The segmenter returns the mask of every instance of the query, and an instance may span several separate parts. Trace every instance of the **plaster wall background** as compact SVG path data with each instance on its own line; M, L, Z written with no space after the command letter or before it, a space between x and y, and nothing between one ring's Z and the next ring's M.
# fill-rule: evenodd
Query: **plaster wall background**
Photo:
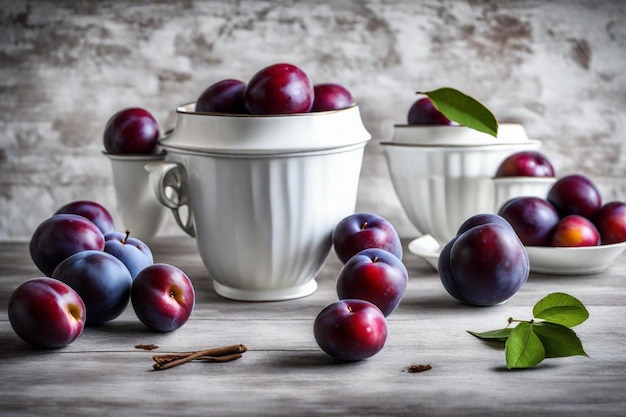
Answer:
M76 199L92 199L105 205L118 217L109 162L102 154L102 132L109 117L122 108L139 105L154 113L164 131L173 126L176 106L194 100L207 86L223 78L249 79L258 69L276 62L290 62L303 68L316 83L334 81L347 86L359 104L364 122L374 139L367 145L356 209L376 212L390 219L404 238L418 235L402 211L391 184L379 142L390 139L393 123L403 123L417 91L449 86L463 90L486 104L501 121L522 122L531 138L544 140L543 151L553 162L559 175L578 172L591 176L607 199L626 199L626 2L618 0L504 0L437 0L203 1L181 0L155 1L0 1L0 239L29 239L36 226L62 205ZM171 219L162 234L182 234Z

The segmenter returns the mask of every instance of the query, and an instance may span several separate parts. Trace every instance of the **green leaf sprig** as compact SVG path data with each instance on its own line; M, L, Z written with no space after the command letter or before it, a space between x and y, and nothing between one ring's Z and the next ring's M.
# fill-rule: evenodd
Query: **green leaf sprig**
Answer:
M581 302L573 296L563 293L551 293L536 303L533 309L533 319L528 321L509 318L507 328L482 332L467 332L480 339L504 343L506 363L508 369L533 367L541 362L546 358L553 358L579 355L588 356L584 350L581 341L571 328L583 323L589 316L589 312ZM514 323L518 323L514 327L510 327Z
M423 94L428 96L438 110L449 119L462 125L488 134L497 137L498 127L498 121L490 110L477 100L458 90L448 87L444 87L428 92L418 92L418 94Z

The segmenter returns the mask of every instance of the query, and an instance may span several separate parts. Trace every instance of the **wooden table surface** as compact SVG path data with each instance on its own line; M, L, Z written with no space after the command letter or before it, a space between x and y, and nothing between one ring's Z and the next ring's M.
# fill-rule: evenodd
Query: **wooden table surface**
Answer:
M333 253L318 278L319 288L312 296L289 301L258 303L229 301L216 295L191 237L162 237L151 244L156 262L172 263L187 273L195 284L197 304L188 324L169 334L152 333L137 320L130 306L121 317L103 326L86 328L82 336L67 348L39 351L22 342L14 333L7 318L7 302L12 291L25 280L40 275L30 259L26 242L0 242L0 416L96 415L105 416L337 416L342 415L432 416L593 416L626 415L626 254L602 274L587 276L553 276L532 274L522 290L504 305L485 308L469 307L456 302L445 292L436 273L422 260L405 250L404 261L411 275L407 292L399 308L389 318L389 337L383 350L373 357L357 363L339 363L326 356L316 345L312 331L313 320L323 307L336 300L334 282L341 266ZM505 326L508 316L529 320L533 304L548 293L559 291L575 295L589 308L591 318L575 329L590 357L551 358L531 370L506 370L503 350L470 336L465 330L485 331ZM190 363L163 371L152 371L153 354L193 350L242 343L249 349L241 359L226 363ZM408 366L429 364L433 369L419 373L407 372ZM158 350L148 351L134 348L138 344L157 344Z

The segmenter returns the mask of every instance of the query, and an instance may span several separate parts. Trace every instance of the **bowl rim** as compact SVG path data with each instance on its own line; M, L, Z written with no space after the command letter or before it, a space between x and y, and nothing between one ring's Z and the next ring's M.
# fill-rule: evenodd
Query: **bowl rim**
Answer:
M476 145L446 144L413 144L401 142L385 141L380 142L380 145L384 147L397 147L412 148L428 150L453 149L476 150L488 150L495 149L499 150L511 147L517 148L521 145L536 146L541 145L543 141L536 139L528 139L528 140L516 142L508 142L488 144Z

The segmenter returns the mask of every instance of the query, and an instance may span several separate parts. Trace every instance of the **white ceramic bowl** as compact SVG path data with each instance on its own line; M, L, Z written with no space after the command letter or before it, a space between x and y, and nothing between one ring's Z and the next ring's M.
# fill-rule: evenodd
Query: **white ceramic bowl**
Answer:
M547 247L529 246L525 247L529 257L530 268L531 272L554 275L584 275L600 273L609 267L626 249L626 242L588 247L578 247L574 248L564 247ZM438 270L438 259L443 246L428 234L412 240L408 246L409 252L425 260L433 269Z
M394 140L382 143L394 189L407 216L421 234L429 234L441 243L445 243L455 236L459 226L468 218L479 213L494 213L494 185L492 179L501 162L508 156L519 151L540 149L541 141L520 137L519 128L504 129L516 134L512 137L501 141L479 132L476 135L467 128L459 126L438 126L434 127L414 126L396 126ZM409 137L412 129L415 133L413 142L409 143ZM395 135L399 135L402 139L396 142ZM469 137L467 145L462 141ZM427 140L430 131L431 141Z
M495 197L494 204L494 211L497 212L505 203L511 199L524 196L546 198L549 191L552 186L556 181L556 177L493 177Z
M167 152L166 161L148 165L151 187L162 204L170 208L179 227L195 238L200 255L213 281L215 291L226 298L250 301L274 301L301 297L311 294L317 287L315 278L330 252L332 230L341 219L354 212L363 153L370 136L363 126L356 106L340 111L280 116L230 116L191 112L178 108L178 122L172 134L161 142Z
M621 243L584 247L547 247L527 246L526 249L529 256L530 268L532 272L556 275L579 275L596 274L602 272L620 256L626 249L626 242Z

